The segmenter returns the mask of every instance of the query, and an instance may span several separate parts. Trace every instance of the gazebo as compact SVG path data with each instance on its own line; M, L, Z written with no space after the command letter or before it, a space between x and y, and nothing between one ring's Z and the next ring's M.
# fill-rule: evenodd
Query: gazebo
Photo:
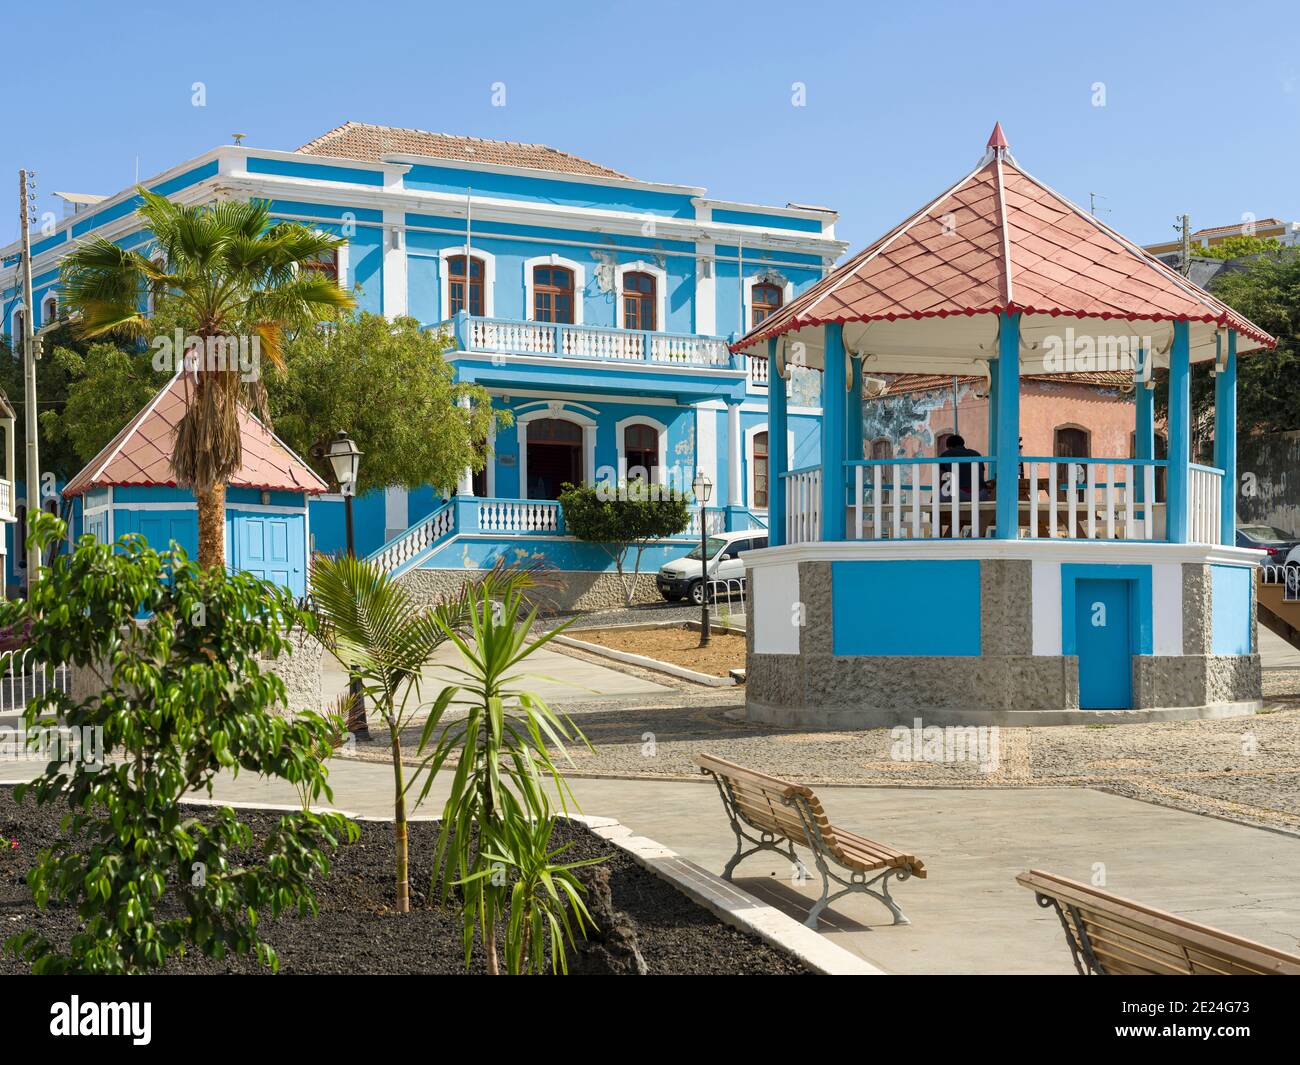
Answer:
M1261 705L1251 574L1259 553L1235 548L1235 387L1238 357L1276 343L1268 334L1024 171L997 125L977 168L738 341L733 349L769 358L769 461L771 466L770 547L748 555L751 605L746 700L750 719L777 724L851 728L899 724L1049 724L1251 713ZM864 458L861 411L864 380L877 373L983 375L988 381L990 456ZM1019 377L1096 371L1131 370L1135 382L1133 454L1073 458L1020 453ZM776 385L797 364L823 373L820 465L791 470L786 460L786 390ZM1190 456L1190 366L1209 361L1215 377L1214 465L1198 465ZM1154 451L1156 368L1167 369L1167 460Z

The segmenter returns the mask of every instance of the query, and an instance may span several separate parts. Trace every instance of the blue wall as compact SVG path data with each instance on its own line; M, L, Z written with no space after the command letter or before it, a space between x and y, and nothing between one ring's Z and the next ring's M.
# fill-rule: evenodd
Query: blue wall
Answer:
M896 561L840 561L831 563L834 640L833 653L838 656L975 656L981 653L980 613L981 607L980 564L978 560L904 560Z
M1251 568L1235 566L1215 565L1211 567L1212 607L1212 652L1217 655L1247 655L1252 653L1251 638L1252 603L1254 592L1254 574Z

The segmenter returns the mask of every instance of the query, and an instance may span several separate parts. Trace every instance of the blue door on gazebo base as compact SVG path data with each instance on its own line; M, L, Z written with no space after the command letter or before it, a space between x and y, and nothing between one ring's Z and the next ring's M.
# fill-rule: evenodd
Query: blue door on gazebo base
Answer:
M1128 709L1132 704L1132 652L1130 582L1116 579L1082 579L1077 581L1075 592L1075 626L1079 683L1080 709Z

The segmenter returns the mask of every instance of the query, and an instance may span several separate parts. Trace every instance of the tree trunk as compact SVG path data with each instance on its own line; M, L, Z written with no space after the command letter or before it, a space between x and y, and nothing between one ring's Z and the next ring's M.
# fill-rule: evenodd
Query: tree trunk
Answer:
M400 738L399 731L394 728L391 732L395 795L395 817L394 824L396 864L397 911L403 913L409 912L408 832Z
M197 493L198 534L198 560L201 567L208 568L225 565L225 484L217 484L207 491Z

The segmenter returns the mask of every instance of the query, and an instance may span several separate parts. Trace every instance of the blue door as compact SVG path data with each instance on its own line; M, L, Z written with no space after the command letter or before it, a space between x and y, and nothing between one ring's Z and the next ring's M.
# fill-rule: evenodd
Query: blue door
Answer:
M1132 704L1132 641L1129 581L1114 579L1080 579L1075 584L1075 624L1081 709L1128 709Z
M234 522L236 533L236 568L286 588L299 596L305 595L305 568L304 517L300 514L255 515L239 513Z

